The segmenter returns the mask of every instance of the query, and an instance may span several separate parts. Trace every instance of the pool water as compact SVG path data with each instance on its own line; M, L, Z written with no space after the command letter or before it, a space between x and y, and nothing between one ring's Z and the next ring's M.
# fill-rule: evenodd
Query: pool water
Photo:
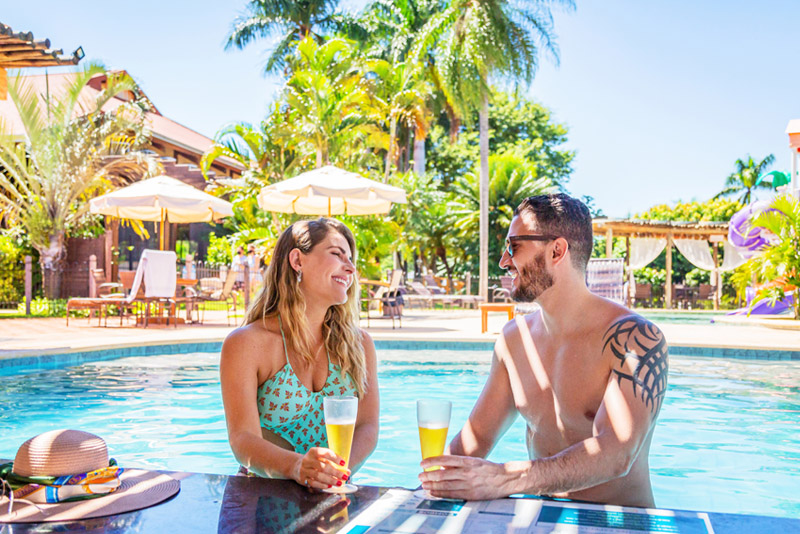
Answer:
M720 311L715 313L683 311L681 312L653 312L637 308L636 312L656 324L666 323L671 324L684 324L707 325L714 323L716 318L725 315L726 311Z
M669 389L654 436L650 460L656 503L661 507L735 513L749 513L800 518L800 362L765 362L672 356ZM0 457L13 458L20 443L33 435L57 428L76 428L96 433L107 441L111 454L124 466L229 474L238 468L228 446L218 384L218 354L191 354L124 358L53 369L0 371ZM354 478L356 483L417 487L419 448L415 418L415 399L433 397L454 400L450 439L465 421L488 373L490 352L435 351L438 363L423 363L432 355L427 351L381 350L379 376L381 391L381 433L376 451ZM494 462L525 458L524 425L519 417L490 455Z

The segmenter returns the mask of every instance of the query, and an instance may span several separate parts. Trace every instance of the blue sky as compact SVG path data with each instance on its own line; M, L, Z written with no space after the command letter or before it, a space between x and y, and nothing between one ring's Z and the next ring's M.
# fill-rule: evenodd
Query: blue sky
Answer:
M708 198L720 190L736 159L750 154L759 159L771 153L777 157L774 169L789 170L790 158L785 127L790 119L800 118L800 72L794 54L800 22L800 2L793 0L716 0L696 1L578 0L573 12L556 11L554 20L561 61L558 68L544 58L528 95L552 109L555 119L570 127L568 148L578 151L569 189L573 194L594 196L597 206L610 216L625 217L659 203ZM88 58L130 71L163 114L210 137L228 121L259 121L282 81L261 76L266 43L257 43L242 51L224 52L222 46L232 21L246 3L242 1L138 1L125 10L118 4L88 0L76 0L68 10L61 1L43 0L4 6L0 21L19 31L32 31L37 39L49 37L53 45L69 52L81 44ZM347 0L341 6L358 10L367 0Z

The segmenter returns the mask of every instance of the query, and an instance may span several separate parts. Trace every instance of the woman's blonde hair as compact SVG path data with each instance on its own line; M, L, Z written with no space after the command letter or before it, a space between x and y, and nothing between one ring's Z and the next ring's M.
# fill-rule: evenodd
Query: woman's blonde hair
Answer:
M287 339L287 345L306 362L310 364L313 360L311 343L312 338L306 316L306 301L297 281L298 276L289 263L289 253L296 248L306 255L333 231L339 232L348 242L355 263L356 246L354 236L347 226L335 219L319 218L315 220L298 221L283 231L276 243L263 285L247 312L245 325L260 320L264 322L267 317L279 316ZM354 273L352 282L347 291L347 302L329 307L323 322L322 331L325 348L328 353L336 356L342 367L342 373L349 373L355 383L359 394L363 394L366 387L366 365L361 333L358 327L359 303L359 287L357 273Z

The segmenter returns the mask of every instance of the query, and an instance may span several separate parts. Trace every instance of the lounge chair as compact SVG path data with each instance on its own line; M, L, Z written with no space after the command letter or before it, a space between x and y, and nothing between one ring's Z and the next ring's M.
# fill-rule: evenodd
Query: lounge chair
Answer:
M493 286L492 299L493 302L504 302L509 303L513 300L511 296L513 278L510 276L502 276L499 278L501 287Z
M116 298L124 298L124 295L118 291L122 288L121 284L106 281L105 274L103 269L93 269L90 273L93 280L94 292L89 298L78 297L70 299L67 303L67 326L70 310L82 309L89 310L89 321L97 311L99 324L103 319L102 314L104 307L104 302L97 299Z
M442 292L433 292L431 288L425 286L420 282L413 281L408 283L409 286L415 294L427 299L432 304L438 302L442 303L443 307L459 303L463 297L445 294Z
M601 259L590 259L587 267L586 276L586 281L588 289L595 294L607 298L620 304L625 305L624 279L624 260L620 258L603 258Z
M201 317L200 322L204 322L205 308L205 303L210 302L225 302L227 315L228 326L230 327L231 309L235 318L237 307L237 292L233 290L238 272L232 269L228 269L224 283L218 278L202 278L199 280L200 288L200 293L197 298L200 302L204 303L201 312Z
M134 274L133 278L130 282L130 292L127 297L111 294L105 296L85 298L73 298L68 300L66 307L66 324L69 325L69 312L73 309L84 309L97 310L99 313L99 321L105 320L105 326L107 326L107 310L108 306L115 306L120 308L120 325L122 323L125 312L137 298L144 273L144 262L140 261L140 264L135 272L129 271ZM125 287L124 281L121 286Z
M368 296L361 301L366 303L367 325L369 328L371 303L375 302L379 304L379 309L382 309L383 315L379 318L391 318L392 322L392 329L395 329L395 317L399 322L399 327L402 328L402 316L401 307L403 303L403 298L400 294L399 289L403 276L403 270L397 269L392 272L389 286L381 286L373 293L368 292Z

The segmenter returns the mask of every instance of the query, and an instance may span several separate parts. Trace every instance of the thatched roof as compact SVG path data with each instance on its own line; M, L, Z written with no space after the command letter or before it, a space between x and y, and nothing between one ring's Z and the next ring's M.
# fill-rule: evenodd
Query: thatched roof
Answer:
M622 219L594 218L593 223L593 232L597 235L606 235L610 228L613 236L618 237L664 237L671 234L675 237L704 238L708 239L712 236L728 236L728 222L714 221L660 221L636 219Z

